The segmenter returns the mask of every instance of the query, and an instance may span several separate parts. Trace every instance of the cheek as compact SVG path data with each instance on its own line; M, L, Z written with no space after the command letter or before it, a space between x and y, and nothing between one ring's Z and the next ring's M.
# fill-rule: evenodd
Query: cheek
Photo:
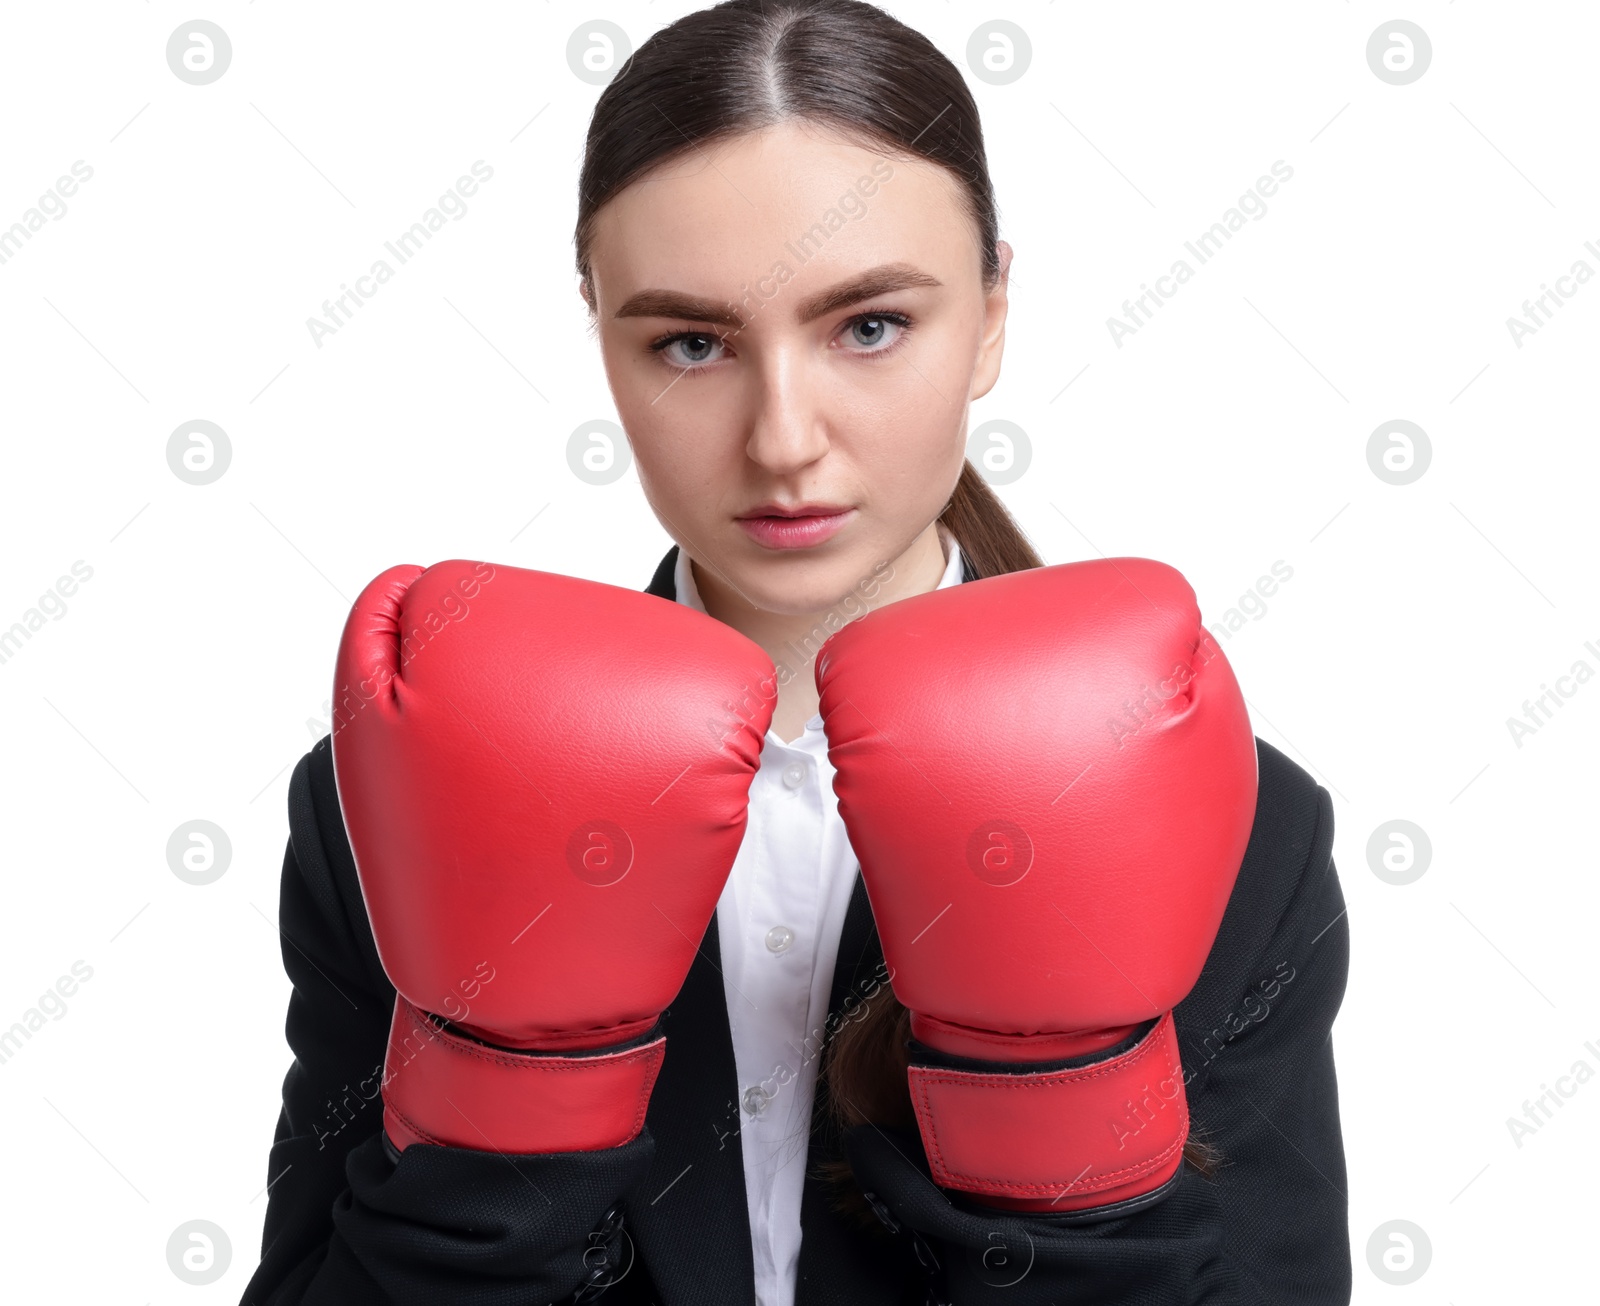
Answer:
M655 405L649 401L657 395L654 390L628 400L619 392L614 395L620 421L628 434L634 467L648 500L667 517L691 531L695 522L714 515L736 481L743 452L734 441L719 434L723 427L682 403L673 404L682 385Z
M702 457L706 446L705 431L718 429L729 420L733 396L725 382L681 378L649 352L641 340L602 336L601 349L607 380L620 419L637 444Z
M639 412L619 403L619 415L628 434L635 468L645 492L651 500L664 506L683 501L686 487L695 483L700 469L695 466L693 457L663 424L651 421L648 407Z
M928 367L930 360L925 355L916 359L917 367L898 367L894 383L869 396L863 395L848 420L848 428L854 432L853 448L888 482L899 480L911 486L942 478L945 472L958 468L964 456L966 405L965 374L958 359L954 366Z
M602 360L618 417L627 434L634 462L642 482L648 487L665 488L671 484L676 463L687 445L673 428L671 409L672 396L662 397L665 382L653 381L654 368L641 364L636 345L601 337Z
M647 392L648 369L642 364L653 360L641 360L641 352L633 343L602 332L601 355L608 383L616 399L619 411L625 406L636 406L654 397L654 391Z
M902 405L885 422L854 425L849 454L876 517L895 539L908 538L940 513L959 475L965 454L960 413L951 414L941 400L930 404Z
M936 457L952 443L960 443L980 341L973 317L962 305L943 312L910 335L903 359L863 369L857 402L869 406L876 420L899 430L903 447L913 447L923 456Z

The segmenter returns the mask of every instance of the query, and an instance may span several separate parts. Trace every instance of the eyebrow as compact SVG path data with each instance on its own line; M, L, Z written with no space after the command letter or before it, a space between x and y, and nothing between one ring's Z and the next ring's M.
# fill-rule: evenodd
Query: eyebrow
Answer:
M942 286L941 281L909 264L901 262L881 265L801 300L797 308L798 321L804 324L844 307L879 295L910 288ZM635 317L676 318L741 329L746 322L732 301L721 302L664 289L647 289L630 296L614 314L614 318Z

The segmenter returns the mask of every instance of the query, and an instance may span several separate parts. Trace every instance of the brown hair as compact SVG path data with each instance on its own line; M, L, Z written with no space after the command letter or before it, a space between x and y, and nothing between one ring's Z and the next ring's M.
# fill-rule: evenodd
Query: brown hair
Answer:
M958 181L975 230L980 276L987 289L999 280L998 217L977 107L958 69L925 36L872 5L852 0L731 0L690 14L652 35L625 63L598 99L588 130L580 178L574 254L585 297L594 313L590 261L597 213L614 195L655 168L720 140L796 119L820 124L888 157L915 158L945 167ZM907 1079L909 1012L884 986L861 1016L845 1023L826 1045L819 1080L836 1127L868 1123L915 1128ZM998 497L969 460L940 516L979 578L1041 566L1043 562ZM841 1185L840 1206L877 1227L843 1160L823 1167ZM1190 1141L1184 1155L1196 1167L1210 1171L1205 1145Z

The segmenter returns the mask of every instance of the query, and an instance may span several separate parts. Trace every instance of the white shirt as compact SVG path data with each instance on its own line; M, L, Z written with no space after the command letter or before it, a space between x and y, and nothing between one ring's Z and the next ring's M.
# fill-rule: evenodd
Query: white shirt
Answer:
M757 1306L793 1306L801 1241L800 1210L815 1089L839 939L859 867L837 809L821 715L815 714L792 744L768 730L751 787L747 829L717 909L722 974L738 1077L739 1132L753 1252ZM704 612L686 553L679 551L674 578L676 601ZM947 566L937 588L962 583L962 554L954 539L940 526ZM795 671L812 675L810 664Z

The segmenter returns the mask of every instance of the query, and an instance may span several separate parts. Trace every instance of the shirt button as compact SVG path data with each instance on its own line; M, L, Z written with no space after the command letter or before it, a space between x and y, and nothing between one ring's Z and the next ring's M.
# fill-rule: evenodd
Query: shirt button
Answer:
M782 925L773 926L766 934L765 941L767 949L774 953L781 953L787 950L793 942L794 933L789 927Z
M742 1103L745 1111L752 1116L758 1116L765 1110L769 1100L768 1093L759 1085L752 1085L746 1089L742 1097Z
M798 761L792 761L783 769L782 776L784 785L791 790L796 789L804 782L806 771L805 765Z

